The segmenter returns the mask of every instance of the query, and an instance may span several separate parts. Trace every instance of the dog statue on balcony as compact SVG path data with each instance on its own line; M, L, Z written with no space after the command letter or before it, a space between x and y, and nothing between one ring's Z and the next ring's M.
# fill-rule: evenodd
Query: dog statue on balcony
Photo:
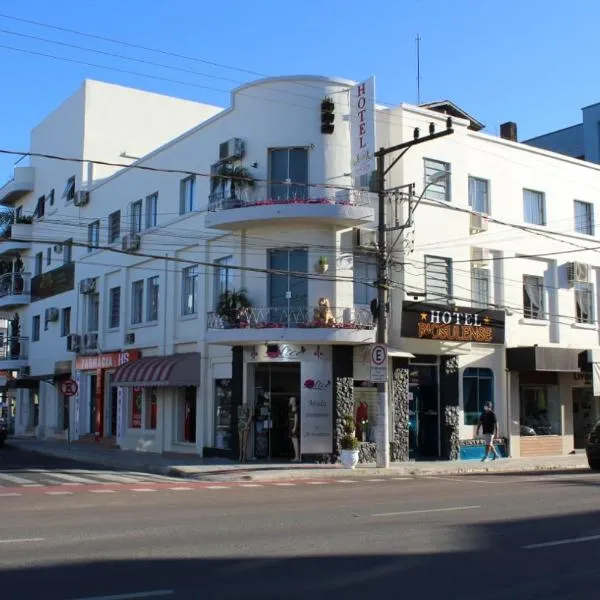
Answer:
M314 320L318 323L324 325L331 325L335 324L335 319L330 307L329 299L325 297L319 298L317 309L316 307L314 310Z

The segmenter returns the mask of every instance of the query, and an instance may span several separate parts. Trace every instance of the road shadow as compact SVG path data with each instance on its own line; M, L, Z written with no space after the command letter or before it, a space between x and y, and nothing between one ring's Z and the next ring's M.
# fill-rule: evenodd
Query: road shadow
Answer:
M446 524L451 534L443 549L426 551L422 546L423 540L411 543L409 538L403 539L402 528L406 526L406 517L389 518L384 527L398 527L398 541L385 551L373 552L377 544L362 536L353 537L353 527L347 526L348 552L343 554L329 554L326 547L315 547L308 556L295 556L294 535L290 536L285 557L253 556L252 540L240 538L236 558L202 557L202 544L199 540L198 557L177 557L176 543L166 538L154 547L144 546L145 554L170 554L174 557L84 560L85 552L107 554L107 550L95 549L93 541L79 540L82 558L66 564L55 564L50 545L44 554L41 546L27 556L44 556L45 565L14 568L0 567L1 596L3 600L43 599L48 600L84 600L104 598L163 598L175 600L301 600L370 600L378 597L459 600L530 600L554 598L579 600L583 597L596 597L599 580L597 558L600 548L600 511L571 515L463 524ZM597 534L597 540L571 545L530 548L526 546ZM65 546L57 543L56 553L64 552ZM10 548L4 547L0 551L7 557ZM240 553L241 547L247 547L247 557Z

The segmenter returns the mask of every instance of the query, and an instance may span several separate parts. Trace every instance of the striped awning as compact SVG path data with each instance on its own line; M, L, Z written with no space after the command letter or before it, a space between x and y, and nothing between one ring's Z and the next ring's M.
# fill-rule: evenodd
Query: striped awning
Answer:
M199 385L200 381L200 353L187 353L167 356L160 356L144 357L125 364L118 368L115 372L112 385L122 387L177 387Z

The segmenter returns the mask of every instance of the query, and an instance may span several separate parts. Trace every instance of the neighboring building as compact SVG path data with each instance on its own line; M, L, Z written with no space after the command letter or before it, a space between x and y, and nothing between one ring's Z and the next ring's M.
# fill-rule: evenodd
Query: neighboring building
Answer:
M68 334L76 328L78 301L72 240L77 240L87 225L83 207L89 195L87 190L120 168L89 161L129 165L136 158L218 112L220 108L86 79L82 87L31 132L31 153L69 157L74 161L61 161L32 156L28 165L21 162L15 167L14 178L0 188L0 203L14 212L15 223L4 232L0 247L0 259L13 265L13 271L0 277L0 312L10 318L8 336L4 338L0 352L0 369L20 372L19 383L11 382L17 401L17 417L15 429L18 434L34 434L43 437L64 435L71 419L67 400L60 391L60 381L74 375L72 357L67 344ZM44 227L52 229L51 243L42 243Z
M78 392L69 403L72 439L97 434L131 450L238 456L238 407L248 407L252 415L248 456L276 460L290 456L288 425L290 399L300 406L301 454L312 460L336 452L344 413L359 415L364 459L371 458L377 417L376 390L370 382L369 349L375 338L375 197L351 180L349 98L354 82L324 77L280 77L245 84L233 92L231 107L209 117L145 155L132 166L86 184L86 201L59 222L46 218L13 227L13 235L54 243L72 238L71 326L68 333L70 374L78 380ZM504 124L500 139L481 132L483 125L447 100L419 107L406 104L377 111L377 148L413 139L414 129L441 131L451 115L454 134L411 148L386 178L386 188L416 185L413 226L390 234L392 294L390 300L391 432L393 459L471 456L476 418L487 400L493 401L513 456L567 453L582 443L586 428L600 413L591 382L591 364L599 347L598 288L600 257L592 245L596 234L594 190L600 185L600 166L516 142L516 125ZM29 346L54 350L60 337L56 324L42 330L41 308L64 308L54 298L25 308L25 335L41 339ZM405 194L388 203L390 226L407 222L409 205ZM57 372L32 353L22 361L38 374ZM325 97L334 100L334 126L322 125L321 106ZM41 414L60 413L61 402L49 394Z

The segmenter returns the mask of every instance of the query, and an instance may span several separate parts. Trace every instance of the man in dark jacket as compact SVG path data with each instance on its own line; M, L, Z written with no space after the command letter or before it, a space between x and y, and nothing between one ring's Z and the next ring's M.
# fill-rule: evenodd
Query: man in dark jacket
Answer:
M486 445L485 454L481 462L485 462L490 451L493 453L493 460L499 457L494 446L494 441L498 433L498 424L496 415L493 411L491 402L487 402L480 417L476 434L478 436L481 429Z

